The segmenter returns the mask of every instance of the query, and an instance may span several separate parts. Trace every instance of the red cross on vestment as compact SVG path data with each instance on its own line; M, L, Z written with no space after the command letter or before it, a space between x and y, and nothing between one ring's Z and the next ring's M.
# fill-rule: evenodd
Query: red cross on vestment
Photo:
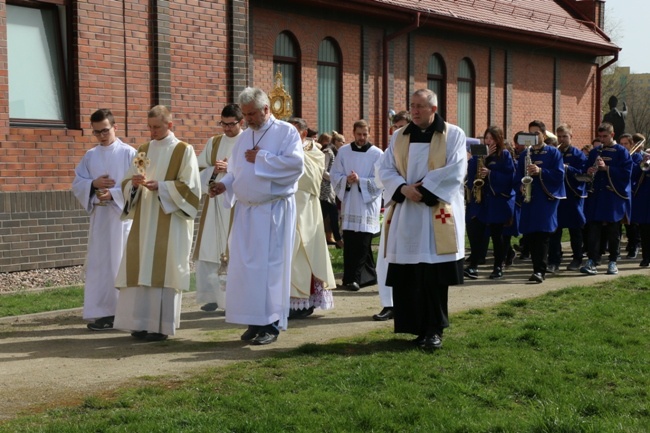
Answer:
M446 218L451 218L451 214L445 212L445 211L442 207L440 210L440 213L435 215L435 218L441 220L441 221L444 225L446 222Z

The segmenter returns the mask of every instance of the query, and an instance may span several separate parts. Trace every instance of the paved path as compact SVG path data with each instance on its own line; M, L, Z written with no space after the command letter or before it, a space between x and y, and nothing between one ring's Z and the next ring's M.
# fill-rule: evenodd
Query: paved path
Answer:
M97 333L88 331L81 319L81 309L0 319L0 420L25 411L39 410L45 407L79 403L86 396L111 390L123 384L132 384L144 376L182 376L199 368L219 366L238 361L258 358L297 347L305 343L323 343L337 337L352 336L380 328L392 328L392 322L373 322L370 317L380 309L376 286L355 293L335 290L335 310L324 312L317 310L311 318L299 321L291 321L289 330L281 334L279 340L270 346L257 347L246 345L238 339L244 328L225 323L223 312L206 313L199 310L192 293L184 297L181 327L176 336L165 342L153 343L135 341L126 332L114 331ZM506 271L504 280L495 283L487 278L491 270L486 266L480 267L481 278L450 289L450 318L453 327L453 313L474 308L482 308L515 298L531 297L572 285L592 284L617 278L609 275L584 276L576 272L562 271L558 276L552 276L541 285L526 282L531 272L531 262L518 263ZM650 270L638 266L639 260L621 260L619 276L640 273L650 276ZM452 329L447 338L454 338Z

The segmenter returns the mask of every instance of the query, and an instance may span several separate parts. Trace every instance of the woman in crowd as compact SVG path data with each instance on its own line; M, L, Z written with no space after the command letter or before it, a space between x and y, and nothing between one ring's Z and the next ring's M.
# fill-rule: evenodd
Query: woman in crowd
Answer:
M332 138L329 134L324 133L318 138L318 142L321 146L321 150L325 155L325 168L321 185L320 196L321 207L323 218L326 223L325 227L328 244L334 243L337 248L343 248L343 243L339 227L339 216L335 194L331 186L329 172L334 161L336 150ZM335 136L337 135L342 139L341 135L334 132Z

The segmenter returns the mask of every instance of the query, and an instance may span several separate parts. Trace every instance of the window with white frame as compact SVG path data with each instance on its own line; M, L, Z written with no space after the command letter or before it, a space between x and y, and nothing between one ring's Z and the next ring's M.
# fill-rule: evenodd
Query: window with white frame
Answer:
M465 58L459 63L457 94L458 101L457 110L458 126L463 129L466 135L471 137L475 135L474 127L475 99L475 75L473 65L469 59Z
M427 73L427 85L428 89L433 91L436 93L438 101L438 113L446 120L446 67L444 61L440 55L435 52L429 59Z
M332 130L341 131L341 57L338 45L332 38L325 38L320 44L318 54L317 71L318 93L318 128L320 132L324 132L331 133Z
M285 89L289 93L292 98L293 104L294 116L300 116L300 53L296 39L290 32L284 31L278 35L275 42L273 62L274 66L273 76L278 70L281 72Z
M38 124L64 125L68 117L67 112L68 103L67 86L68 65L67 60L67 17L65 0L44 2L36 1L30 3L6 4L8 77L9 91L9 112L11 124Z

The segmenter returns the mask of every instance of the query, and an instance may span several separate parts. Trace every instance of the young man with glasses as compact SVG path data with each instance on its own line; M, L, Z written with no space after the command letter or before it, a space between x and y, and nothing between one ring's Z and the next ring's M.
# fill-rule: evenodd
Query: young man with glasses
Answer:
M93 133L99 144L88 150L75 170L75 178L72 185L72 191L82 206L90 215L85 276L83 320L93 320L87 325L90 330L99 331L112 329L118 296L114 283L132 221L122 221L120 217L124 203L124 198L118 182L124 177L131 165L136 152L134 148L124 143L117 137L114 116L109 109L99 109L91 115L90 120Z
M198 233L193 255L196 267L196 285L197 289L196 302L203 304L200 308L204 311L214 311L219 307L225 310L225 292L221 287L218 275L222 254L226 254L228 236L230 224L231 211L223 206L224 199L222 195L211 198L205 195ZM219 125L223 130L223 134L218 134L210 138L198 158L201 180L202 191L207 194L210 183L220 181L227 172L228 162L231 157L233 148L242 132L243 116L240 106L230 103L223 108Z

